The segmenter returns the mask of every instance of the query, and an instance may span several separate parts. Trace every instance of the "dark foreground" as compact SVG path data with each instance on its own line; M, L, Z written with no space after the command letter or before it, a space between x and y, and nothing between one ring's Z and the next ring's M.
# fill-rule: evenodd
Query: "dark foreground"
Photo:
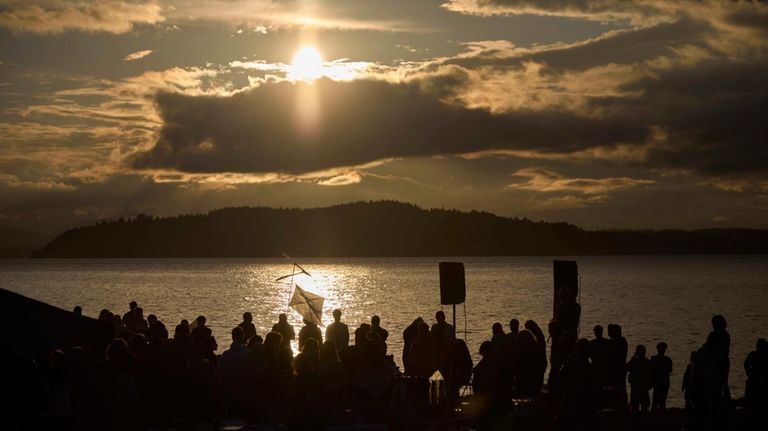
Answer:
M658 353L649 359L643 346L637 346L631 359L619 324L608 325L608 338L602 338L602 327L596 327L594 340L573 337L580 309L571 297L563 299L545 337L537 322L511 320L507 332L498 322L480 348L482 359L474 365L465 342L457 338L441 311L431 326L419 318L401 331L405 346L401 371L387 352L387 340L396 336L383 328L378 315L351 332L338 311L324 333L310 321L296 334L283 315L265 336L256 335L249 312L243 315L243 322L232 330L230 347L221 350L202 316L191 323L182 320L171 333L155 315L147 315L134 303L123 315L103 309L98 320L61 310L0 289L0 379L2 383L2 429L101 430L327 429L480 430L597 430L765 429L768 406L768 345L763 338L744 363L748 377L746 397L734 402L728 389L730 335L722 315L712 318L713 329L700 349L692 353L686 372L686 410L665 408L670 378L663 343L656 347ZM300 351L294 355L289 342L297 337Z

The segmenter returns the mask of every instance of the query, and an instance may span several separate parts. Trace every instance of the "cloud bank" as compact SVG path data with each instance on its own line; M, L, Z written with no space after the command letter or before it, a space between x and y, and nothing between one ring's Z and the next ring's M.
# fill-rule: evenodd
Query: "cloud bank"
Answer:
M17 33L56 34L68 31L103 32L119 34L129 32L138 24L155 24L165 20L161 13L161 7L155 1L135 0L92 0L88 1L74 0L1 0L0 5L0 26Z

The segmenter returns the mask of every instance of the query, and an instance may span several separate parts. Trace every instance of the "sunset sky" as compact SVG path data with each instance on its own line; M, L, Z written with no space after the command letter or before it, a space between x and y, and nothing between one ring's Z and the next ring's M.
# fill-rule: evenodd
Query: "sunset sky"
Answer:
M486 210L501 215L573 223L585 228L645 228L768 227L768 3L743 1L493 0L0 0L0 224L52 232L121 216L197 213L228 206L314 207L359 200L393 199L426 207Z

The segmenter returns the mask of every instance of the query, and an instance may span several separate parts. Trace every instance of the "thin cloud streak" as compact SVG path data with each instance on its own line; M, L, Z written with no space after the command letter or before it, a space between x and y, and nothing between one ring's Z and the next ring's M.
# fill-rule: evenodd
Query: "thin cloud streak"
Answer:
M143 50L135 52L134 52L125 56L123 60L126 61L133 61L141 59L146 57L154 52L153 50Z

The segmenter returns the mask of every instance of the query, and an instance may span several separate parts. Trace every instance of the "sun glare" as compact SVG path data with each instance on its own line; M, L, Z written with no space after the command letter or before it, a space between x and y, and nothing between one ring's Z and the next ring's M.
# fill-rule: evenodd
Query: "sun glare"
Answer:
M289 78L295 80L313 80L323 76L323 60L318 50L313 47L303 47L294 55L289 72Z

